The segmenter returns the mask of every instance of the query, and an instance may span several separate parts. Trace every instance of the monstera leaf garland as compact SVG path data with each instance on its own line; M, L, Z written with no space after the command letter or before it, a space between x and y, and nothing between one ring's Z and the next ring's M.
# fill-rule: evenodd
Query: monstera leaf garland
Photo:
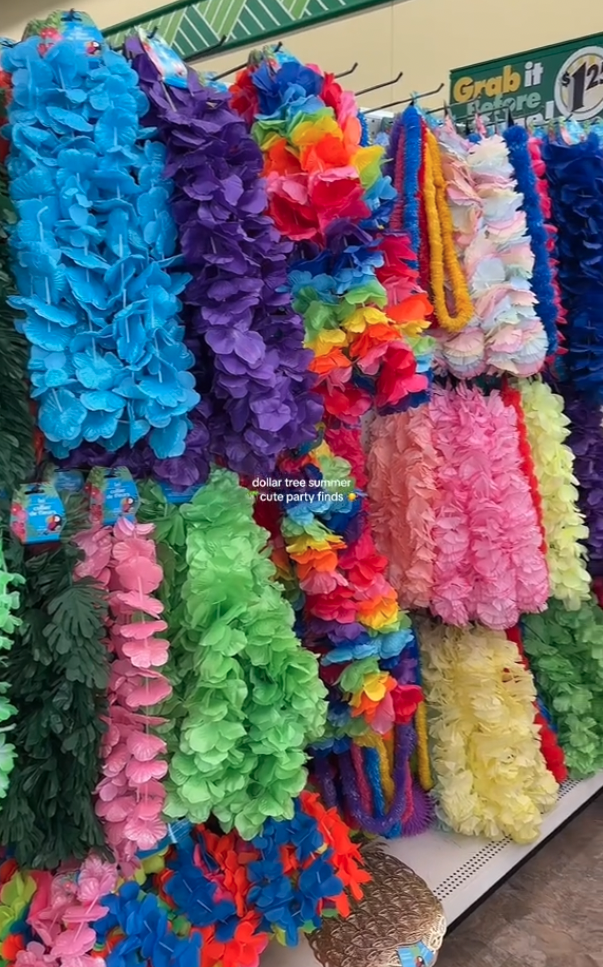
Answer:
M16 860L25 867L53 868L63 861L85 857L91 847L102 847L104 839L94 811L93 794L99 774L99 753L108 676L105 647L103 643L106 600L100 588L89 578L75 580L73 574L79 551L72 545L63 543L47 552L24 559L23 549L10 545L12 570L18 570L25 580L20 594L20 627L16 630L14 645L8 655L6 676L17 711L13 740L18 758L0 818L0 842L14 847Z
M168 209L171 185L164 177L165 150L139 125L148 103L137 87L137 76L121 56L105 48L94 56L75 40L64 39L44 47L34 37L4 52L3 64L12 77L13 95L9 110L11 149L9 161L10 190L20 221L10 238L19 297L10 299L11 305L25 311L25 321L16 324L31 343L30 366L34 397L40 401L38 421L53 454L63 457L84 441L97 442L111 451L146 437L156 455L165 458L182 454L189 425L186 415L199 401L189 369L194 359L183 343L183 329L178 322L179 296L189 277L167 272L176 244L176 230Z

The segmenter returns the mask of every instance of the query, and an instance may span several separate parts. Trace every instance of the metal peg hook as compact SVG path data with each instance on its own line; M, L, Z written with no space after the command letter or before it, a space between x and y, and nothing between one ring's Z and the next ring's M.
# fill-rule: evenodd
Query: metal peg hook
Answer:
M400 81L403 75L403 71L400 71L396 77L389 80L366 88L355 92L355 96L359 97L365 94L385 88L393 85Z

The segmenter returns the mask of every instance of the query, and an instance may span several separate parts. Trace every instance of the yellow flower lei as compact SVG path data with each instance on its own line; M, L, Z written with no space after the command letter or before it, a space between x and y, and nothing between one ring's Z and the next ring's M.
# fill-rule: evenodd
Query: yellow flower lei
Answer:
M426 131L426 147L424 163L424 196L430 249L431 281L434 307L439 324L448 331L457 332L463 329L472 319L474 311L469 292L454 246L452 218L446 201L445 186L437 140L431 131ZM446 303L445 282L445 271L450 282L457 312L456 316L450 316Z

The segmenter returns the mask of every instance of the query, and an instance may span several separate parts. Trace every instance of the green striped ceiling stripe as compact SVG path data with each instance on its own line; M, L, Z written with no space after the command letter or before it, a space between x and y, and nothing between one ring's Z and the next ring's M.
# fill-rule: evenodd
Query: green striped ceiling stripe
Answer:
M150 30L154 27L182 57L192 58L202 55L207 48L215 44L225 35L227 39L220 50L228 50L243 46L260 46L270 38L278 38L290 31L327 21L337 17L388 3L392 0L191 0L179 0L154 11L106 29L103 34L115 44L120 44L134 28L139 26Z

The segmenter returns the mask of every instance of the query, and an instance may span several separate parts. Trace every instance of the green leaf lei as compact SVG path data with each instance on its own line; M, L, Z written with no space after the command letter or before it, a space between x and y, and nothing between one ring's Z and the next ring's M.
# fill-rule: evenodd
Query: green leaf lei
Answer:
M266 551L267 533L253 520L253 497L228 470L213 470L207 485L199 490L191 502L179 507L168 505L160 489L150 484L145 493L141 518L154 521L164 575L163 594L171 644L171 659L165 670L175 693L161 713L171 718L168 745L171 755L166 812L169 818L187 817L194 822L205 822L212 812L227 832L234 826L248 840L258 833L267 817L291 819L294 813L293 800L306 785L305 747L323 734L326 710L325 695L315 656L304 649L292 631L294 614L274 579L276 571Z
M564 750L568 768L574 777L586 777L603 768L603 612L594 599L585 603L576 611L567 611L560 601L550 598L547 611L540 615L526 615L522 621L523 644L538 686L559 733L559 742Z
M100 775L99 755L108 680L108 662L104 643L106 603L102 590L89 578L74 580L73 572L80 553L73 545L62 543L36 556L13 541L7 548L13 570L18 570L24 580L20 594L19 626L15 628L14 645L8 655L6 676L17 711L13 739L16 750L15 768L0 817L0 842L15 848L15 857L21 866L52 869L64 860L85 858L90 848L104 846L103 835L93 807L93 793Z

